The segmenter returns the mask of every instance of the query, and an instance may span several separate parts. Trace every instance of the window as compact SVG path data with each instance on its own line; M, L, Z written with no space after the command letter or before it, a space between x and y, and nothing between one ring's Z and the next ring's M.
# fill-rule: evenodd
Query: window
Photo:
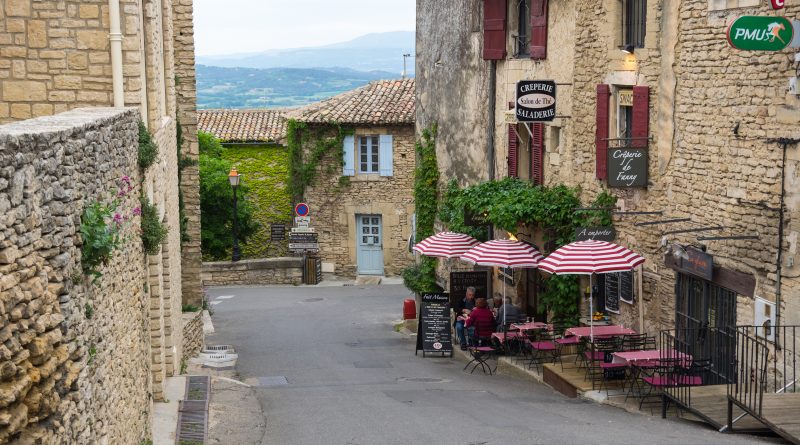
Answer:
M529 44L530 38L529 34L530 20L530 0L518 0L517 13L518 26L517 29L517 34L515 38L515 57L529 57Z
M638 48L643 48L644 44L646 28L646 20L647 0L622 0L622 46L632 45Z
M379 173L379 136L361 136L359 139L359 173Z
M633 125L633 93L632 89L620 89L618 92L617 102L618 106L617 115L617 138L624 139L629 139L633 136L631 132Z

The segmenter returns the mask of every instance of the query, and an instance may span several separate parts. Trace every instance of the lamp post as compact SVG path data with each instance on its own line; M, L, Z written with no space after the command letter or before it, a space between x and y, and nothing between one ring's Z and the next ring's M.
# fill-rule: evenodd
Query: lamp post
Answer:
M232 261L235 262L240 260L240 252L238 242L238 221L237 198L237 190L240 180L240 176L234 166L230 172L228 178L233 190L233 246Z

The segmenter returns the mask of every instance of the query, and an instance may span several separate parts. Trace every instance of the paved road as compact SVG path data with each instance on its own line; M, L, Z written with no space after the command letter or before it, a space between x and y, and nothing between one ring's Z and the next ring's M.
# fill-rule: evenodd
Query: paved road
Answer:
M393 323L402 313L402 301L409 293L402 286L346 287L293 287L219 288L211 290L216 333L206 338L209 344L234 344L239 352L237 371L242 379L260 379L265 384L255 389L267 423L263 444L371 444L652 444L739 444L763 442L750 436L721 435L714 430L685 421L632 414L611 407L566 398L542 385L502 375L490 376L462 372L463 363L455 359L414 356L414 339L393 331ZM283 376L288 384L279 384Z

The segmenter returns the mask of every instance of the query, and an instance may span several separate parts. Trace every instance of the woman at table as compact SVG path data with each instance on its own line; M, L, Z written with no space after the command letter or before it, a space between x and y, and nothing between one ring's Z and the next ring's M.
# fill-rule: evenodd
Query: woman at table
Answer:
M479 340L490 339L495 327L495 319L491 311L485 298L477 298L475 304L475 309L471 311L466 321L465 326L470 332L474 332L473 337ZM466 349L465 346L462 345L462 349Z

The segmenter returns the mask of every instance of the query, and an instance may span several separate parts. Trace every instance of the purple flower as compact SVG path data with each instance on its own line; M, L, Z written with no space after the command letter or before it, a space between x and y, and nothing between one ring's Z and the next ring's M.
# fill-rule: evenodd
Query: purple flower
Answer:
M137 207L133 209L133 215L140 216L142 213L141 208L139 207Z
M113 217L113 222L119 224L123 222L124 221L124 217L119 213L115 213Z
M125 175L122 178L121 176L121 181L127 184L130 184L131 180L129 176Z

